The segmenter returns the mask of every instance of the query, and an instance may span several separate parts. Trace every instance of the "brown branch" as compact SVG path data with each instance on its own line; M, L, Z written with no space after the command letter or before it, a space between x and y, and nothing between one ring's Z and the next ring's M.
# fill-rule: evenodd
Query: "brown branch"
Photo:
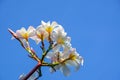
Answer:
M37 69L41 66L41 63L39 63L27 74L23 80L27 80Z

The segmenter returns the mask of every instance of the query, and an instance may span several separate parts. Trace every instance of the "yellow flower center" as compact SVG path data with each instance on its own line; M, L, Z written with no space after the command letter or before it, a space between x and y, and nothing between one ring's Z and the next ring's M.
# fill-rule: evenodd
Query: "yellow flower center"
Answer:
M44 38L44 34L42 33L37 33L37 37L41 39L43 42Z
M49 34L53 31L53 27L52 26L48 26L46 29L46 30Z
M69 56L69 57L71 60L75 60L76 58L76 54L75 56L72 52Z
M60 44L64 44L64 40L62 38L58 38L57 43Z
M28 40L29 35L26 31L26 33L22 34L22 37L27 40Z

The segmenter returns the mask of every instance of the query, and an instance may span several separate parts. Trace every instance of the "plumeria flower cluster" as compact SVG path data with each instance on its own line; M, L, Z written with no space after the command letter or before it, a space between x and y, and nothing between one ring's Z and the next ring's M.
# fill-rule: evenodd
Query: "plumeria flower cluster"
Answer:
M29 26L27 30L23 27L15 32L10 29L8 29L9 31L13 36L12 40L13 39L17 39L20 42L22 47L29 53L29 57L33 59L38 62L38 63L32 71L27 75L22 75L20 76L20 80L36 80L42 75L41 72L41 67L47 66L50 67L50 72L54 72L58 70L59 70L66 76L67 76L71 73L70 72L69 66L74 66L76 71L77 70L80 68L80 65L83 65L83 60L82 56L80 56L79 52L78 54L75 48L73 48L70 42L71 42L71 39L67 34L64 29L61 25L54 21L52 23L48 22L41 21L41 25L40 25L36 28L32 27L34 26ZM30 45L29 39L31 39L35 41L37 45L40 45L40 47L42 50L42 56L38 57L36 52L35 51ZM48 42L47 46L46 46L45 42ZM49 61L48 63L46 60L47 58ZM38 73L38 75L33 75L36 73Z

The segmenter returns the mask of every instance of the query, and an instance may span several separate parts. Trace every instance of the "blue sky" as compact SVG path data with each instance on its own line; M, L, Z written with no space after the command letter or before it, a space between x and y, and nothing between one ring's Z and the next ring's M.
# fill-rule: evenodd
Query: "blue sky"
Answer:
M37 27L40 23L41 20L48 21L56 21L60 24L65 28L65 30L72 39L71 43L84 58L84 65L80 70L76 72L72 71L71 75L68 77L63 77L65 76L61 73L59 71L53 74L50 73L48 68L44 68L42 69L43 73L43 76L38 80L120 80L120 21L120 1L118 0L58 0L6 0L0 0L0 45L1 43L0 52L0 56L1 54L0 61L1 65L0 66L0 80L18 80L19 75L23 73L27 73L37 64L27 56L27 52L22 48L17 40L11 40L11 36L7 29L10 28L15 31L21 28L21 27L25 27L27 28L31 25ZM36 48L37 51L40 48ZM34 41L33 44L35 44Z

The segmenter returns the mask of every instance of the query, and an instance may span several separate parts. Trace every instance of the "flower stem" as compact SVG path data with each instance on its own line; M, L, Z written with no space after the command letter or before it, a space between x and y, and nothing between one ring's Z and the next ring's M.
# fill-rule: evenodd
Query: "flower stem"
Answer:
M47 54L52 48L52 44L51 42L47 50L48 51L46 51L42 54L42 58L41 61L42 63L44 59Z
M41 66L41 63L39 63L27 74L23 80L27 80L37 69Z

